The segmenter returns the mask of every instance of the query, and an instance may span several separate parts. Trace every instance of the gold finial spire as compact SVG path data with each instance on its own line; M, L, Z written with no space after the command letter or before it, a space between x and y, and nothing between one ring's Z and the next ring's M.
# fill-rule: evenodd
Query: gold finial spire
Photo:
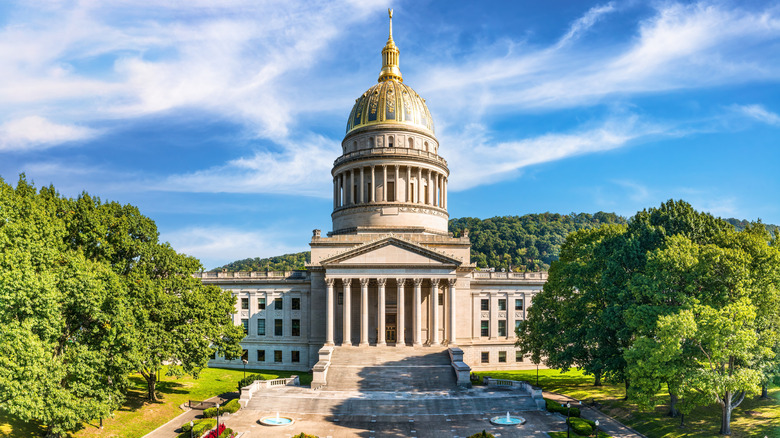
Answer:
M403 80L399 66L399 51L394 43L392 33L392 22L393 10L388 8L389 20L389 38L382 52L383 65L378 80L380 82L393 79L403 82Z

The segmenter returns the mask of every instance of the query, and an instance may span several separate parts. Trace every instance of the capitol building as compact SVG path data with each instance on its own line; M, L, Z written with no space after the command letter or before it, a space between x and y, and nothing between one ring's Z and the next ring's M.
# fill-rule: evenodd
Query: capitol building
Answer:
M203 282L229 290L238 298L234 323L243 325L246 335L241 344L249 368L309 371L327 370L329 360L347 350L364 352L369 359L373 350L395 348L397 353L413 355L421 350L458 352L468 369L518 369L532 365L515 349L515 327L526 318L527 307L546 280L546 273L484 272L471 263L469 234L455 237L448 231L448 187L450 172L445 157L448 145L440 145L435 134L433 119L424 99L405 83L399 65L399 50L393 41L391 12L390 35L381 53L383 62L377 83L358 96L347 120L340 156L336 157L332 169L333 196L332 231L314 230L311 240L311 261L304 270L283 272L206 272L199 274ZM228 360L218 357L209 364L222 367L243 366L242 359Z

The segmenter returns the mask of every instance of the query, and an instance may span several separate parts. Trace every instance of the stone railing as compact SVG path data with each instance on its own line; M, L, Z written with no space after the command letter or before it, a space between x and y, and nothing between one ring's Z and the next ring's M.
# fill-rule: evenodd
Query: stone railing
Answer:
M452 366L456 376L456 383L459 387L468 388L472 386L470 379L471 368L463 361L463 357L464 353L463 350L457 347L450 347L448 350Z
M547 280L548 276L548 272L496 272L476 271L472 274L474 279L503 279L534 280Z
M489 387L504 387L521 390L528 393L532 398L539 409L545 409L545 401L544 401L541 388L536 387L525 381L519 381L504 379L496 379L486 376L483 379L483 384Z
M288 378L284 378L269 380L256 380L251 384L241 388L239 402L243 409L248 403L257 391L274 387L289 386L300 386L299 376L294 375Z
M274 278L305 279L309 279L309 272L304 270L296 270L292 271L259 271L215 272L200 272L192 274L195 278L206 279L220 279L224 278L233 279L243 279L241 278L253 279Z
M447 161L437 154L431 152L415 149L388 147L381 148L362 149L344 154L334 161L334 166L336 166L351 159L372 156L399 156L423 158L431 160L447 166Z
M326 385L327 381L327 374L331 359L332 354L334 347L330 346L323 346L318 353L318 361L312 369L313 377L311 388L316 391Z

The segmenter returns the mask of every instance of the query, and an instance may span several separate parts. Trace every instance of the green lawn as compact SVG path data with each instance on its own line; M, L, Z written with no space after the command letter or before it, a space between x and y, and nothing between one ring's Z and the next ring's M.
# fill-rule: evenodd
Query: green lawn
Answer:
M622 401L625 391L623 384L613 385L605 383L600 387L593 387L593 378L584 375L578 371L573 369L563 374L556 370L539 370L539 385L546 391L559 393L589 402L593 399L602 404L602 411L651 438L692 437L713 437L718 435L720 420L720 407L716 405L698 408L685 418L685 427L679 428L680 419L665 416L669 406L661 406L652 411L640 411L634 403ZM780 387L770 388L770 400L761 400L756 396L749 396L732 414L732 438L764 437L780 438ZM523 380L536 384L536 370L477 372L477 374L504 379Z
M104 429L100 430L95 422L84 424L82 429L74 433L74 437L122 437L133 438L142 436L184 412L178 407L189 400L203 400L223 393L236 391L237 383L244 375L243 369L238 370L215 368L205 368L197 379L188 376L183 378L164 377L157 387L160 397L160 403L151 403L145 402L146 385L139 373L130 376L131 385L125 405L115 413L114 418L104 420ZM0 413L0 437L41 436L45 432L37 425L30 425ZM247 374L258 373L269 379L299 374L302 386L310 384L312 376L307 373L247 369Z

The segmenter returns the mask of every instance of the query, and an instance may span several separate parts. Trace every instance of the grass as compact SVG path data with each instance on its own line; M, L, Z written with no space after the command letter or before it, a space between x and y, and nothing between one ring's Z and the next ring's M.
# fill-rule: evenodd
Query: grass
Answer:
M115 412L114 417L103 421L104 429L99 429L97 420L84 424L81 430L74 432L73 437L103 437L132 438L142 436L184 412L178 407L190 400L204 400L223 393L236 392L238 381L244 377L243 369L205 368L197 380L189 376L178 378L165 376L157 386L160 402L150 403L145 400L146 390L145 380L138 374L130 375L130 386L125 403L119 410ZM27 423L6 415L0 412L0 438L27 436L31 437L45 435L45 431L40 426ZM302 385L310 384L312 376L307 373L247 369L246 374L261 374L267 379L286 377L295 374L299 375Z
M680 419L667 417L668 405L662 405L651 411L641 411L634 403L623 401L625 390L623 383L616 385L605 383L600 387L593 387L593 378L584 375L579 371L573 369L566 373L561 373L556 370L539 370L539 386L546 391L558 393L589 402L593 399L602 404L602 411L651 438L698 438L718 436L720 421L720 406L716 404L697 408L689 415L685 415L685 427L679 428ZM762 400L755 396L749 396L732 413L732 438L764 437L780 438L780 387L770 388L768 400ZM536 384L536 370L479 372L476 374L502 379L523 380Z

